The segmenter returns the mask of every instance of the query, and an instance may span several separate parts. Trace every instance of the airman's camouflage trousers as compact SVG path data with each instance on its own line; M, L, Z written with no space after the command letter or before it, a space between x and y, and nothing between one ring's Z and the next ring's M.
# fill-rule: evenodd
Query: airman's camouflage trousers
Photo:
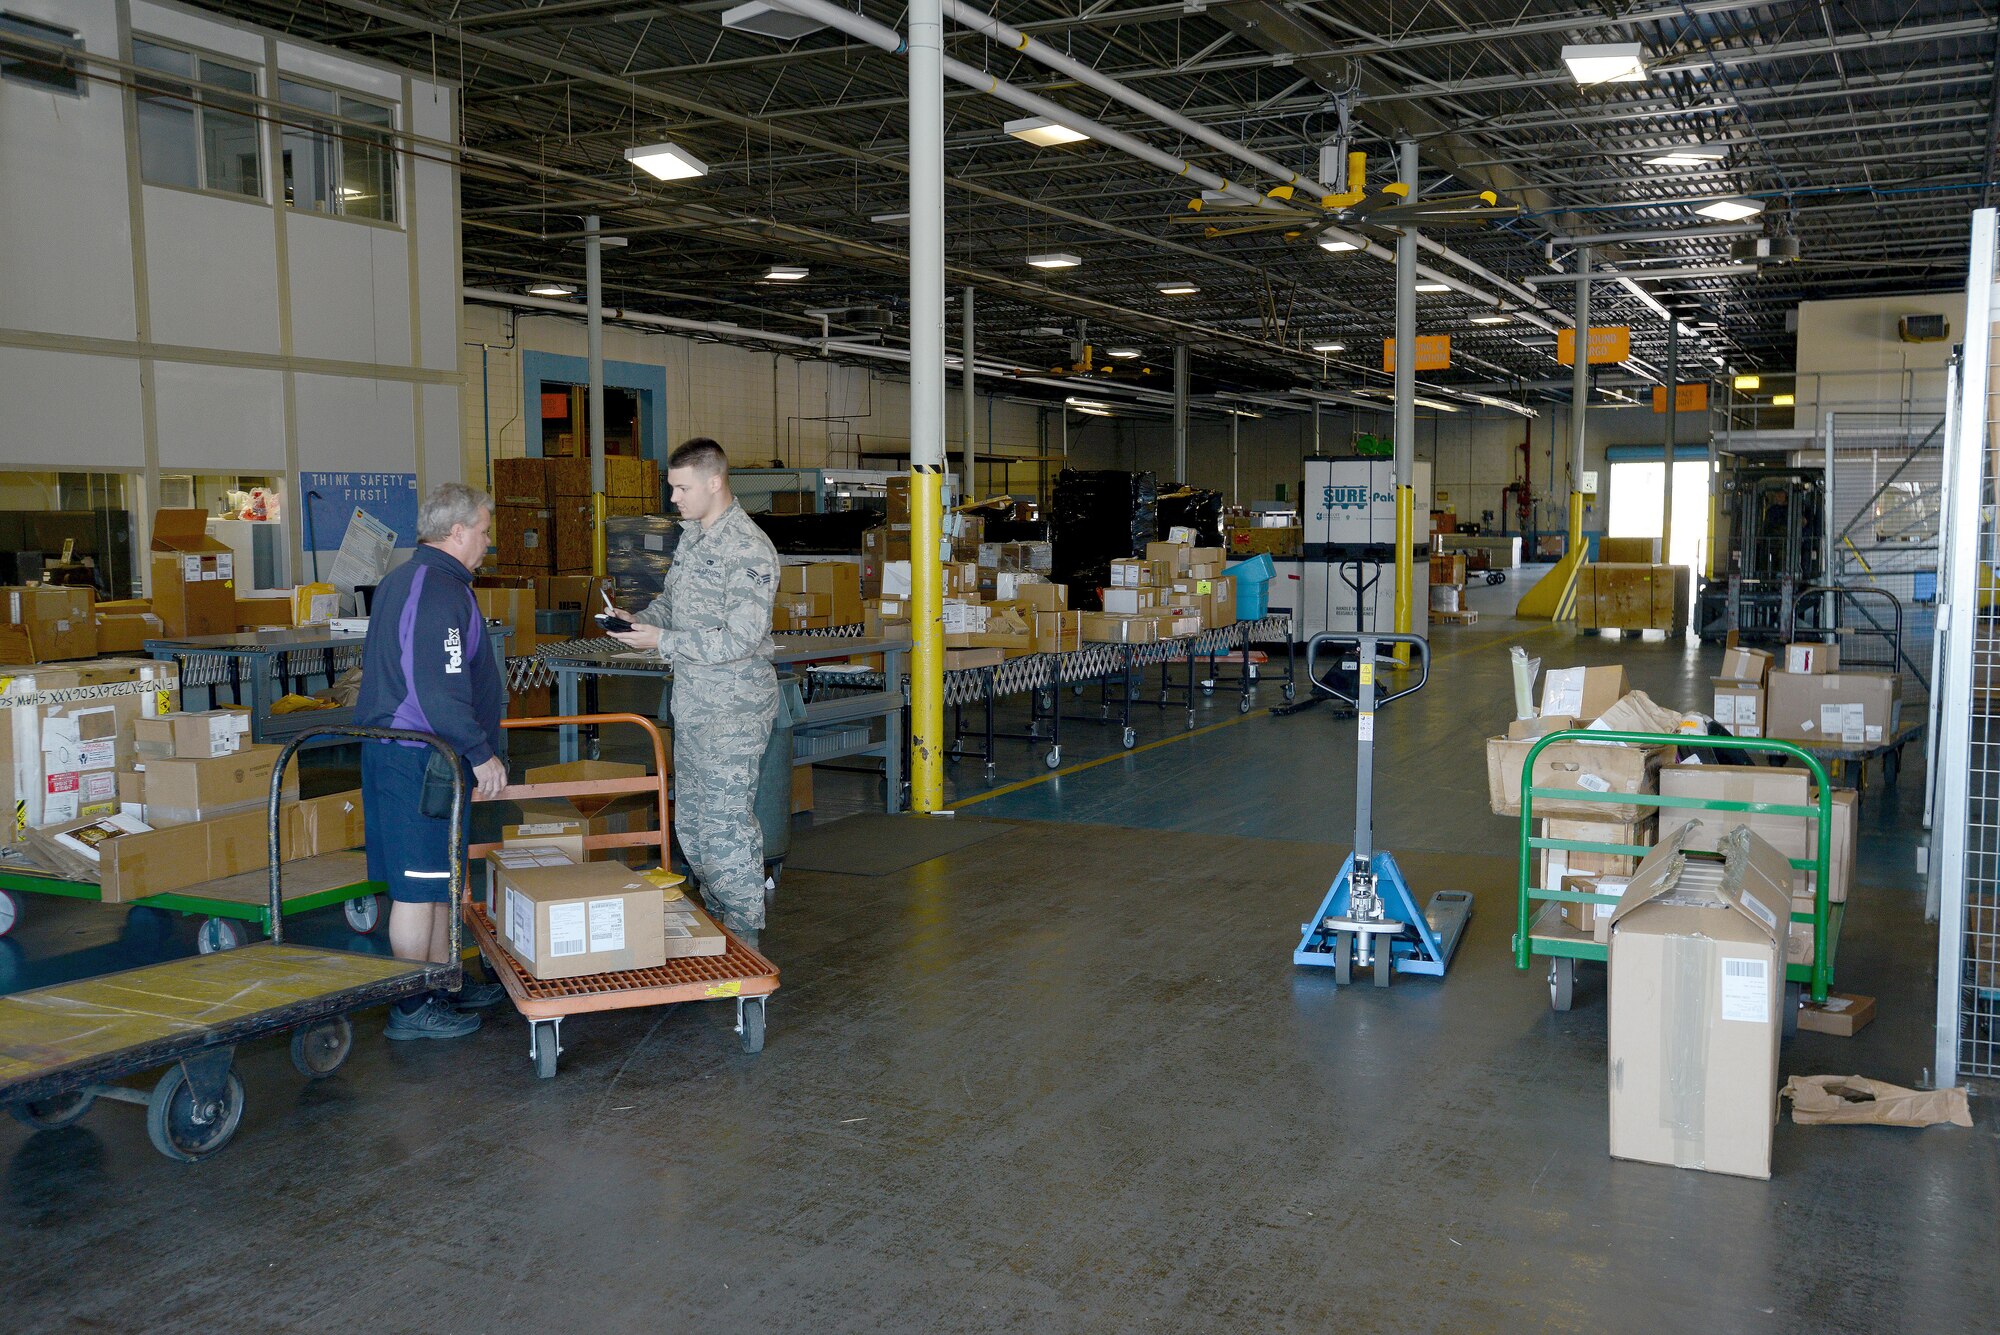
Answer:
M760 771L779 703L775 672L767 662L727 672L676 670L673 697L674 829L707 906L732 930L761 929L765 917L763 837L756 810Z

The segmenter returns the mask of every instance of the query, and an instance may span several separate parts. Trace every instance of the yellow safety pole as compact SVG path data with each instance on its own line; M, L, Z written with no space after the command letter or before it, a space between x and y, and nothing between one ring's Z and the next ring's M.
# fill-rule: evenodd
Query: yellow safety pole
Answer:
M594 491L592 498L592 575L600 579L607 574L607 548L606 525L608 514L608 501L604 491Z
M939 555L942 538L941 464L913 465L911 479L912 664L911 669L912 808L921 813L942 809L944 764L943 691L942 569Z
M1415 292L1420 236L1414 227L1406 227L1399 231L1395 254L1396 272L1394 320L1396 352L1393 387L1393 468L1396 504L1395 531L1393 629L1399 635L1413 632L1413 576L1416 371L1417 367ZM1407 203L1418 200L1417 144L1407 137L1398 143L1400 177ZM1392 652L1397 663L1406 665L1410 659L1409 645L1397 644Z
M1394 613L1394 628L1398 634L1412 634L1414 618L1413 597L1414 565L1414 487L1399 477L1396 484L1395 540L1396 544L1396 581ZM1408 644L1399 644L1393 647L1397 663L1408 664L1410 656Z

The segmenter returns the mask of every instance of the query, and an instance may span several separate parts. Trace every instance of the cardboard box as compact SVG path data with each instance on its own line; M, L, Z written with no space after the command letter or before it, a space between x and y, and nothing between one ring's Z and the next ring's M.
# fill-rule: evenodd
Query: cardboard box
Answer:
M361 790L353 789L300 801L285 808L283 855L288 859L304 858L361 847L365 841Z
M547 472L547 460L540 457L517 457L492 459L492 492L497 506L523 506L544 509L552 499Z
M552 849L561 853L574 863L582 863L590 859L584 842L589 831L587 823L580 818L529 822L502 826L502 846L523 846Z
M1598 538L1597 551L1598 561L1605 563L1654 565L1659 553L1659 540L1655 538L1606 537Z
M999 648L948 648L944 654L944 669L948 671L992 667L997 667L1005 660L1005 654Z
M1741 647L1725 649L1717 678L1751 683L1760 687L1773 664L1773 655L1766 651Z
M545 458L545 467L552 506L564 501L573 502L588 499L590 491L590 461L582 454L567 454Z
M235 633L234 551L206 532L207 511L199 509L162 509L155 513L152 535L149 590L154 612L159 616L169 636L179 637Z
M1581 721L1573 716L1552 715L1542 715L1532 719L1511 721L1508 726L1507 738L1515 740L1538 738L1553 732L1578 728Z
M1712 678L1712 717L1735 737L1762 737L1767 713L1764 687L1759 680Z
M1643 862L1612 916L1609 938L1609 1144L1612 1157L1757 1178L1769 1178L1785 982L1779 941L1789 868L1780 854L1747 833L1727 866L1716 854L1682 853L1677 840L1666 840Z
M532 652L538 642L535 617L537 593L531 583L528 587L482 587L477 581L472 592L484 618L505 622L511 628L507 641L507 654L518 655Z
M825 614L831 626L850 626L863 623L860 566L845 560L783 566L780 573L780 592L816 595L826 600Z
M529 798L518 803L523 824L576 819L584 822L586 835L594 836L633 833L658 829L658 798L651 790L632 793L588 793L574 797ZM595 760L583 760L528 768L522 778L526 784L625 781L650 777L645 765ZM612 859L622 856L617 848L598 848L591 852L591 861ZM656 845L637 846L633 852L658 862L660 851ZM668 772L672 773L672 754L670 746L667 754Z
M1838 643L1800 642L1785 646L1784 672L1795 674L1829 674L1838 672L1840 660Z
M1540 712L1544 715L1573 716L1585 722L1592 721L1629 692L1626 669L1621 665L1592 667L1551 668L1544 673Z
M1079 633L1083 641L1136 644L1156 643L1160 637L1159 623L1150 616L1125 616L1086 612L1079 615Z
M1679 631L1687 625L1691 579L1690 568L1683 566L1597 562L1580 567L1575 596L1576 622L1578 630L1613 629Z
M205 759L233 754L249 742L250 716L247 710L218 709L198 712L176 712L134 719L130 725L135 754L139 757Z
M1572 930L1588 936L1600 943L1607 942L1610 920L1617 906L1612 904L1560 901L1557 906L1560 920ZM1629 874L1618 875L1595 873L1563 876L1556 887L1567 892L1599 894L1622 897L1630 882Z
M815 800L812 765L793 765L792 773L790 810L793 815L814 810Z
M662 891L623 866L607 863L545 865L502 849L489 854L489 874L494 880L501 944L532 977L547 980L599 973L658 967L667 961Z
M105 827L112 822L108 816L86 817L29 831L28 843L68 877L98 883L102 903L123 903L268 866L268 828L264 809L239 812L211 820L174 825L158 825L129 818L123 823L139 827L113 833ZM91 833L96 828L95 859L77 856L72 835Z
M551 569L554 558L554 531L553 510L547 507L503 505L496 508L493 526L493 536L500 564L506 567Z
M166 638L164 626L158 617L150 612L136 613L100 613L97 617L97 651L101 654L135 654L143 652L147 640Z
M247 745L234 752L208 758L156 758L146 761L144 792L148 822L154 826L195 822L242 810L264 811L268 806L273 768L283 747L276 745ZM297 760L288 765L281 795L284 800L296 800L298 791Z
M780 633L807 629L826 628L833 624L830 614L830 597L826 594L781 592L774 596L772 611L772 630Z
M1429 558L1429 584L1434 591L1441 586L1462 587L1466 582L1466 558L1462 553L1446 554L1433 553Z
M1628 879L1636 870L1644 854L1620 854L1551 849L1540 851L1537 860L1537 885L1544 889L1562 889L1564 880L1572 877L1604 875ZM1624 844L1650 848L1657 840L1658 825L1656 813L1648 811L1644 819L1629 824L1602 819L1550 818L1540 821L1543 838L1604 844Z
M1877 744L1895 733L1899 715L1900 677L1892 673L1823 673L1801 674L1773 671L1768 675L1766 688L1767 736L1791 740L1833 743L1851 747Z
M1182 575L1187 572L1191 549L1189 545L1173 542L1154 541L1146 544L1145 559L1148 563L1166 563L1175 575Z
M686 895L682 886L663 891L663 926L665 950L668 958L715 956L726 952L727 938L701 905Z
M1034 648L1037 653L1073 652L1081 648L1083 612L1053 611L1038 611L1033 612Z
M1582 793L1614 792L1635 794L1656 792L1659 769L1673 759L1675 747L1642 748L1575 741L1558 741L1549 743L1537 758L1533 786ZM1489 802L1496 815L1520 816L1522 770L1534 740L1496 737L1487 740ZM1639 821L1646 812L1641 807L1593 801L1538 797L1535 809L1537 816L1559 816L1586 819Z
M657 507L661 499L661 494L658 463L654 460L626 455L607 455L605 459L605 488L607 497L640 500ZM651 512L642 509L639 513Z
M289 591L275 595L265 594L234 598L236 627L245 630L270 627L290 627L294 624L292 599Z
M1843 994L1830 991L1824 1004L1814 1002L1807 996L1800 1010L1799 1029L1808 1031L1850 1037L1873 1020L1876 1008L1876 998L1855 994Z
M571 498L560 498L554 507L553 523L555 540L553 559L554 569L559 573L587 572L591 568L592 554L591 538L592 522L589 510Z
M178 676L176 665L139 659L104 659L85 663L0 673L0 814L0 846L21 842L30 828L109 813L118 809L117 774L132 767L132 723L139 718L177 708Z
M1805 769L1790 767L1678 764L1661 770L1658 789L1663 796L1805 807L1811 800L1811 777ZM1788 859L1807 857L1809 823L1805 818L1750 812L1705 812L1695 809L1667 807L1660 811L1660 836L1663 841L1687 828L1686 847L1714 852L1729 829L1745 826Z
M25 638L25 651L7 655L8 661L41 662L94 657L98 652L93 590L87 587L38 585L0 588L0 621L20 628Z
M1060 612L1068 610L1068 589L1066 585L1051 583L1037 583L1018 586L1015 592L1015 600L1041 612Z

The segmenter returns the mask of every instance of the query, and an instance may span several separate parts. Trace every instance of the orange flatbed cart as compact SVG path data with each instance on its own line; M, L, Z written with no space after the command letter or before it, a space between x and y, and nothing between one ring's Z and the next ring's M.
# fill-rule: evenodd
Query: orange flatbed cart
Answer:
M671 959L657 967L546 980L532 978L499 943L498 928L483 906L468 892L462 915L490 968L530 1027L530 1057L540 1078L553 1078L561 1051L561 1024L566 1017L581 1013L716 1000L735 1000L737 1012L736 1030L746 1052L754 1054L763 1050L767 998L778 989L779 969L720 925L727 946L722 954ZM642 727L651 742L654 758L651 775L626 778L511 785L492 800L610 796L639 793L657 796L658 828L586 835L585 849L658 847L662 867L668 864L670 817L666 747L656 723L638 714L611 713L505 720L502 727L521 728L621 723ZM498 843L471 844L468 857L482 857Z

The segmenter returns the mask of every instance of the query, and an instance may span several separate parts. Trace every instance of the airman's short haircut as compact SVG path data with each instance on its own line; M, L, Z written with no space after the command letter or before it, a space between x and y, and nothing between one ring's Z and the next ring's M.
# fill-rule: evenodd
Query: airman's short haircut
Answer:
M729 469L726 453L715 440L704 437L697 437L686 441L673 450L668 463L669 469L694 469L706 475L727 478Z

